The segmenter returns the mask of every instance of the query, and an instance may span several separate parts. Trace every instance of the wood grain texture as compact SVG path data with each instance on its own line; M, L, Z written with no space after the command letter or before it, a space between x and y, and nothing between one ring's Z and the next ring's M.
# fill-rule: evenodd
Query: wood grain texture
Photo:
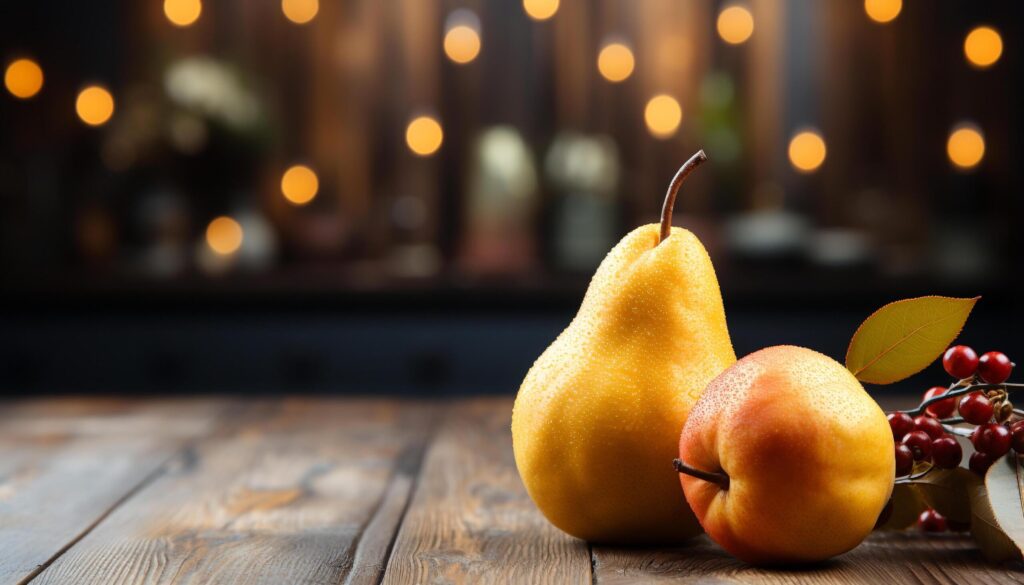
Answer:
M410 447L397 463L395 474L376 511L360 538L353 557L353 566L346 579L346 585L376 585L381 582L394 539L411 497L418 476L424 444Z
M511 401L506 398L458 403L444 418L426 455L414 496L400 528L383 582L387 584L434 583L568 583L591 584L590 558L586 544L557 530L542 517L528 497L516 471L512 455L510 427Z
M687 547L655 550L593 547L561 533L542 518L527 496L514 466L509 428L510 399L469 400L456 404L320 398L258 401L51 399L3 405L0 421L0 583L347 583L351 584L462 583L824 583L951 584L1024 583L1024 564L994 565L984 560L968 536L951 534L927 537L913 531L875 534L855 550L829 562L806 568L761 569L738 562L703 536ZM907 399L886 400L885 408L910 405Z
M114 511L94 530L38 576L37 583L341 583L352 566L356 543L391 481L396 458L410 446L424 441L430 410L416 405L402 406L390 401L318 400L285 400L269 411L250 413L237 432L203 441L181 455L142 491Z
M94 526L105 514L142 485L187 441L210 431L217 414L224 406L223 400L171 401L131 401L120 399L51 399L4 404L0 433L0 583L17 583L28 579Z
M966 585L1000 583L1024 583L1024 566L995 566L985 561L968 534L949 534L927 536L911 531L877 533L852 551L825 563L803 568L756 568L738 561L705 537L697 538L692 546L675 549L655 550L636 550L595 547L593 552L596 583L603 585L618 585L630 583L719 583L774 584L809 583L878 584L925 583Z

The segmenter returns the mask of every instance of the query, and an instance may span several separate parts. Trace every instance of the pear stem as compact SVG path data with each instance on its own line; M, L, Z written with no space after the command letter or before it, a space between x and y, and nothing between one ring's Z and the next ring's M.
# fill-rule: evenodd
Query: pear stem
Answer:
M730 485L730 479L728 475L724 473L712 472L703 471L689 466L680 459L673 459L673 466L677 472L686 474L708 482L718 484L723 490L728 490Z
M675 201L679 190L682 184L691 172L699 165L707 160L707 157L703 150L699 150L681 166L673 178L668 188L661 213L661 224L659 244L670 236L671 232L673 210Z

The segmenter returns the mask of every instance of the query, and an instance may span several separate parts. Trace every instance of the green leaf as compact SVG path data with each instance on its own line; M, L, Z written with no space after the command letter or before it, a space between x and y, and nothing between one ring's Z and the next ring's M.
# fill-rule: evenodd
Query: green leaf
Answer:
M958 335L979 297L968 299L934 296L925 296L891 303L880 308L863 322L853 336L846 357L846 366L860 381L877 384L890 384L906 378L922 370L939 357Z

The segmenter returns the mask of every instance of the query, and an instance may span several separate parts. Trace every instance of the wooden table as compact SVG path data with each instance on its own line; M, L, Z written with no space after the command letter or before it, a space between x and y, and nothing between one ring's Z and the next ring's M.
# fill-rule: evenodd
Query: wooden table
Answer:
M427 402L344 398L127 400L90 398L29 400L4 404L0 419L0 583L435 583L602 583L670 582L687 583L983 583L1024 582L1024 573L1019 565L996 567L986 563L966 536L950 535L928 538L915 533L876 534L854 551L821 566L798 570L764 570L740 564L703 537L684 548L651 550L594 547L563 534L545 522L526 495L513 464L509 431L510 399Z

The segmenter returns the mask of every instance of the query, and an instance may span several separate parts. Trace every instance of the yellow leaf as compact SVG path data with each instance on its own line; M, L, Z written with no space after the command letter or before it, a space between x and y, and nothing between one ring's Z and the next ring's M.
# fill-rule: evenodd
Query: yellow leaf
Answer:
M846 357L846 367L862 382L881 384L894 383L921 371L941 355L959 333L979 297L968 299L934 296L925 296L891 303L882 307L864 321L853 336Z

